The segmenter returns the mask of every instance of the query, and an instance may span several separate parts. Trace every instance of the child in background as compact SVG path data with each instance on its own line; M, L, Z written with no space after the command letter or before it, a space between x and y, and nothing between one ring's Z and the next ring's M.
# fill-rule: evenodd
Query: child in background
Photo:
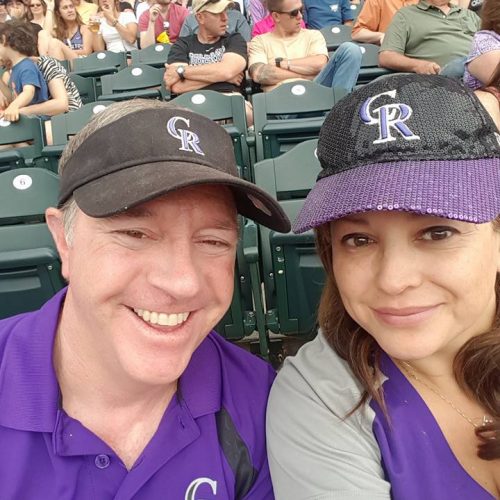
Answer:
M9 102L8 106L0 112L0 117L8 121L17 121L19 117L19 109L29 105L41 103L49 99L47 85L38 67L29 57L37 54L36 40L32 31L26 27L25 23L18 21L8 21L0 25L0 58L5 66L12 67L8 81L2 80L0 84L0 90Z

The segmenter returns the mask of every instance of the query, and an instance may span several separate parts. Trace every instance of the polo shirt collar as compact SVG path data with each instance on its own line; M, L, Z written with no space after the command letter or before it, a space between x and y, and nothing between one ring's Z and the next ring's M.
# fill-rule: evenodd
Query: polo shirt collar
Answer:
M439 9L433 5L432 5L425 0L420 0L418 4L417 3L417 8L421 9L422 10L428 10L432 8L437 9ZM459 11L461 10L461 7L451 3L447 3L450 8L450 10L448 14L452 12Z
M17 317L12 323L11 332L8 336L0 369L0 425L18 430L38 432L53 432L56 424L59 407L60 393L52 361L54 341L61 308L65 298L67 289L65 288L48 301L40 310ZM193 354L188 366L179 381L178 397L189 412L193 418L216 412L221 408L222 365L218 345L214 337L218 333L212 332L203 341Z

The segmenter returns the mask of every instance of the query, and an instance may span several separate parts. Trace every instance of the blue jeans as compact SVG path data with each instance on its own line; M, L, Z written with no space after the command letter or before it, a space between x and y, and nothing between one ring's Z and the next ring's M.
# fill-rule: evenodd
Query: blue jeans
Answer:
M329 60L327 64L315 78L313 81L324 86L344 89L351 93L357 81L361 65L362 53L359 46L351 42L343 42L337 49L334 54Z
M439 74L450 78L461 80L463 76L465 69L465 62L467 59L467 57L462 57L451 60L453 61L448 62L441 70Z

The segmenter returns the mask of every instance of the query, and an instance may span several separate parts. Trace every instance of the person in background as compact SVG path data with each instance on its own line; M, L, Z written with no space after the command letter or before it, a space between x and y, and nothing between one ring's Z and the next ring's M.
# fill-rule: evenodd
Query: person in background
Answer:
M251 35L252 38L256 37L256 36L271 32L275 29L275 22L272 13L268 13L268 15L253 25ZM300 26L302 29L306 29L306 24L303 18L300 21Z
M470 49L473 37L480 25L480 18L472 11L452 4L447 0L420 0L418 4L401 8L394 16L384 36L379 55L379 66L397 71L425 74L440 74L461 79L463 75L465 60Z
M138 23L138 27L140 34L140 44L142 49L158 42L167 43L175 43L179 35L182 26L189 13L186 8L172 0L155 0L151 7L140 16ZM168 36L163 40L160 38L164 32Z
M7 86L3 80L0 81L0 90L4 96L3 103L7 101L8 105L0 111L0 118L9 121L18 121L20 108L41 103L48 99L48 91L46 82L37 66L29 57L36 55L36 38L29 24L25 21L11 20L0 25L0 58L5 66L10 68Z
M137 22L134 14L130 12L119 12L119 0L99 0L99 11L101 20L99 32L94 37L94 50L108 50L114 52L126 52L137 48Z
M74 0L55 0L54 7L55 26L54 31L55 38L63 42L71 50L71 56L66 55L65 59L71 59L75 57L87 55L92 52L93 44L93 35L87 26L83 22L74 5Z
M10 17L7 11L6 5L4 0L1 0L0 3L0 23L2 23L8 20L10 20Z
M401 8L406 6L415 5L420 0L365 0L362 8L357 18L354 22L352 30L352 40L361 43L370 43L378 45L382 44L386 30L390 24L395 13Z
M473 89L477 89L488 85L492 78L500 62L500 0L485 0L481 13L481 28L474 36L471 49L465 63L464 82L467 86Z
M302 79L312 80L321 85L343 89L349 92L354 88L360 69L362 54L358 46L350 42L341 44L332 57L329 57L325 40L320 31L301 28L303 6L300 0L268 0L268 6L275 23L275 27L272 32L253 37L249 45L249 73L254 82L259 83L264 91L269 91L286 82Z
M304 16L307 27L320 30L325 27L329 26L345 24L346 25L353 25L354 14L349 0L304 0L305 16Z
M47 3L43 0L30 0L28 6L29 6L28 15L31 22L37 24L50 33L53 27L53 8L48 9Z
M27 500L60 499L68 493L72 500L125 498L138 500L173 499L274 500L265 445L265 414L268 392L275 374L269 364L228 341L213 330L231 305L239 228L238 213L276 231L289 231L289 222L276 201L264 191L239 177L231 139L225 130L206 117L161 101L139 99L113 104L98 114L69 142L59 162L60 188L58 207L46 210L46 221L57 246L68 285L38 310L0 321L0 468L2 497ZM130 130L140 130L133 140L122 140Z
M298 234L314 228L318 253L326 270L325 285L319 307L319 331L317 337L300 349L296 357L287 357L272 389L267 414L268 455L276 498L291 500L328 498L393 500L456 499L492 500L500 497L500 159L497 127L476 96L457 80L437 75L391 75L357 89L334 106L320 131L317 153L322 169L292 228Z
M226 32L229 34L235 33L239 33L245 41L249 42L251 37L250 27L245 17L236 9L232 8L227 11L228 20ZM198 22L194 13L188 15L183 24L179 36L182 37L189 36L197 33L199 28Z

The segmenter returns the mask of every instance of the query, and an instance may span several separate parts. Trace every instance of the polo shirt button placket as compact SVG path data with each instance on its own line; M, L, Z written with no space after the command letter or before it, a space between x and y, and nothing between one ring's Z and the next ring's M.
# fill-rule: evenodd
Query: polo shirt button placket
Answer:
M110 459L108 455L104 454L100 454L95 457L95 464L97 468L102 469L106 469L110 464Z

